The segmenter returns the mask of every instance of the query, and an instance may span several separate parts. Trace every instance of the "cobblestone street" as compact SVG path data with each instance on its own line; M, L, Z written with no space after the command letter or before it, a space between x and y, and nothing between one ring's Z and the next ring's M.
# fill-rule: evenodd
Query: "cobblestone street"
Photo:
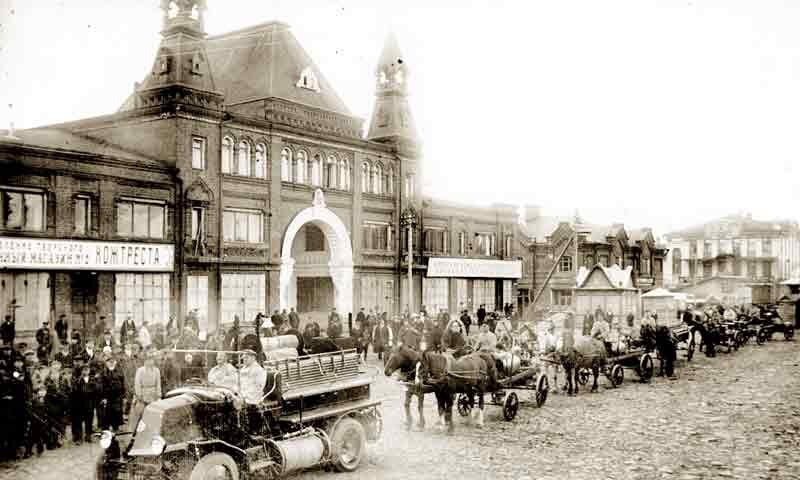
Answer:
M487 405L486 426L480 431L457 417L457 432L452 438L434 428L435 403L432 395L426 402L428 429L424 432L406 432L402 425L402 389L391 380L381 377L376 390L384 399L385 434L382 443L372 447L368 462L354 474L336 474L319 471L308 472L292 478L373 478L396 479L420 478L641 479L670 478L684 479L723 478L772 479L800 478L800 343L777 340L762 347L751 345L733 354L721 354L711 359L699 354L689 366L682 363L678 380L657 379L650 384L637 384L631 371L620 389L601 388L597 395L584 390L577 399L553 394L541 410L523 405L515 421L505 422L499 407ZM19 480L92 479L92 463L100 447L94 445L57 450L13 465L0 465L0 477Z

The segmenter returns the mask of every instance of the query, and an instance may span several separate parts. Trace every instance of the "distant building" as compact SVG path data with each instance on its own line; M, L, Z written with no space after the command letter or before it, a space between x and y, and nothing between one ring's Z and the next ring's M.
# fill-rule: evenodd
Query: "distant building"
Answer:
M646 292L663 284L663 267L667 251L664 245L658 244L650 228L626 229L623 224L603 225L586 224L574 218L541 216L536 209L521 227L527 238L524 261L523 276L519 283L520 307L525 308L536 299L534 310L539 315L548 310L574 309L573 298L578 271L581 266L590 270L599 264L606 267L618 266L622 269L631 267L631 287ZM578 245L577 252L575 247L576 229Z
M772 302L789 291L779 283L790 278L800 267L800 231L797 222L784 220L755 221L750 215L732 215L665 235L669 248L665 278L665 285L669 288L703 297L714 296L723 302L752 303Z

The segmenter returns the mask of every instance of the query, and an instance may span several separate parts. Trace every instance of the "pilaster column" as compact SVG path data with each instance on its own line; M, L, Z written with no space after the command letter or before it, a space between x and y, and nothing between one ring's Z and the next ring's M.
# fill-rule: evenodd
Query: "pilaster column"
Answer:
M270 181L269 204L268 229L270 257L271 262L278 263L281 259L281 233L283 229L280 212L281 203L281 190L282 186L281 177L281 153L284 147L283 138L275 136L271 138L270 145ZM284 308L283 295L281 298L281 307Z

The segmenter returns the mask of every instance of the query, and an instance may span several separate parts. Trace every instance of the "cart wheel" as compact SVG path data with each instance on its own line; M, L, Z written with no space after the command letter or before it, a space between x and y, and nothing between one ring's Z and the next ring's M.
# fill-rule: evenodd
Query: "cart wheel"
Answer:
M787 341L792 339L794 335L794 327L792 326L787 326L784 332L784 336Z
M519 401L515 391L507 394L503 403L503 412L505 420L510 421L514 419L517 413L519 406Z
M642 381L647 382L653 377L654 371L654 362L652 357L649 353L645 353L641 358L638 373Z
M578 375L578 383L583 386L587 384L591 375L591 370L584 368L583 368L579 370Z
M460 416L465 417L469 415L471 411L472 407L472 403L470 398L465 394L460 394L457 401L457 409Z
M549 387L549 383L546 374L541 374L538 379L535 392L535 402L537 407L540 408L543 406L546 401L548 393Z
M618 387L623 383L624 377L624 368L620 365L617 364L612 367L610 379L613 387Z
M758 345L761 345L765 343L767 339L767 335L765 330L761 329L763 330L759 330L756 337L756 341Z
M736 335L736 341L737 349L745 345L747 341L746 336L744 332L738 332Z
M694 354L694 351L696 346L694 338L692 337L688 344L687 351L687 361L691 361Z

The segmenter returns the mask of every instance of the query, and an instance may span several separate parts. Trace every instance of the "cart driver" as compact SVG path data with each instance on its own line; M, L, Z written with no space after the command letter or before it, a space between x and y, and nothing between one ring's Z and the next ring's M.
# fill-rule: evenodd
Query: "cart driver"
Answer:
M238 373L236 368L228 361L227 355L223 352L217 352L216 359L217 364L208 372L208 382L213 385L228 388L237 392L238 383L237 378Z
M256 353L252 350L242 350L244 364L239 371L241 388L240 393L247 404L252 405L256 405L260 403L263 395L267 379L267 372L256 362Z
M608 355L611 355L611 344L609 340L609 336L610 328L607 318L604 316L596 319L592 329L591 334L592 338L596 339L602 342L605 346Z

